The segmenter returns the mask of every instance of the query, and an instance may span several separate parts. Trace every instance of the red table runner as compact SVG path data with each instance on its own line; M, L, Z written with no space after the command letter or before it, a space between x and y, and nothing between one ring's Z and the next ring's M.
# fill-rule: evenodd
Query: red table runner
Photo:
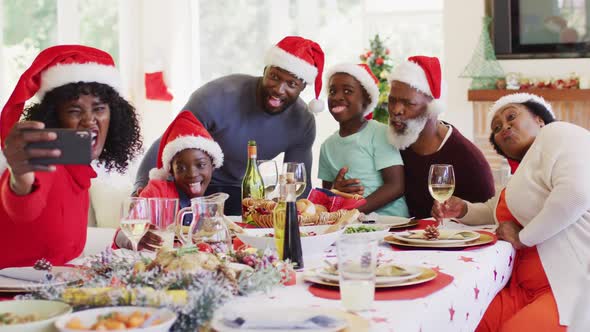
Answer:
M450 275L440 272L439 271L437 277L433 280L426 282L422 284L398 287L390 288L377 288L375 292L375 300L381 301L386 300L408 300L425 297L447 286L453 281L454 277ZM339 288L314 284L307 289L315 296L327 299L340 300L340 295Z

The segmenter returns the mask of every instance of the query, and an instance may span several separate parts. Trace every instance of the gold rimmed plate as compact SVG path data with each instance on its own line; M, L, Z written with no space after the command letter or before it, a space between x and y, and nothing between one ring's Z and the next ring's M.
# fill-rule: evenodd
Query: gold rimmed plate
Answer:
M401 247L416 248L452 249L457 248L462 248L478 246L487 244L492 243L495 239L493 235L487 232L477 232L480 234L479 238L472 241L460 243L452 243L452 244L433 241L430 243L414 243L408 242L390 235L385 237L384 240L387 243Z
M400 287L421 284L432 280L437 277L437 272L429 268L419 267L423 271L420 275L412 279L401 282L384 283L380 283L375 285L376 288L387 288ZM326 286L339 287L338 281L332 280L328 280L321 277L318 273L319 269L313 269L305 272L304 277L305 281Z
M77 284L81 283L80 269L76 267L65 267L59 266L57 267L53 267L52 272L54 275L54 279L50 281L42 282L41 281L37 282L26 280L24 278L0 276L0 293L21 293L30 292L49 285L56 286L70 284ZM25 273L33 268L25 267L27 268L22 268ZM61 276L56 278L55 276Z

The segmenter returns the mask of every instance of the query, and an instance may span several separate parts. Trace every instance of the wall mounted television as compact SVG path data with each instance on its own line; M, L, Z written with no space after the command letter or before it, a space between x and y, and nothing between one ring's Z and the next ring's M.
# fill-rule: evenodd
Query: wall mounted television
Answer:
M492 13L493 20L492 37L497 58L502 59L545 58L590 58L590 0L493 0Z

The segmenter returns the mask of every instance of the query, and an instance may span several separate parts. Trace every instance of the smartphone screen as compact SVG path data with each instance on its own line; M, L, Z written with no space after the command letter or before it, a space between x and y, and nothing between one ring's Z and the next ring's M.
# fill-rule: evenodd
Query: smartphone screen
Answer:
M60 157L54 158L35 158L30 160L31 164L44 165L73 164L90 164L92 156L91 155L91 131L57 128L47 128L45 129L30 129L32 130L50 132L55 132L57 136L56 140L44 142L37 142L28 144L26 148L29 149L33 148L40 149L58 149L62 151Z

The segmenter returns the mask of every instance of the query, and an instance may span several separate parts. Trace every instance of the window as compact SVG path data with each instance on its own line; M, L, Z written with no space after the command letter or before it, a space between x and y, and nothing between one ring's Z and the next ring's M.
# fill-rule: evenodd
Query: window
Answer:
M118 0L104 0L100 1L84 0L68 0L64 1L56 0L0 0L0 15L1 19L0 34L0 80L4 83L0 85L0 103L4 105L20 76L30 65L39 52L47 47L61 43L78 43L99 48L108 51L118 61ZM76 34L60 34L59 28L66 29L73 27L80 32ZM59 16L60 9L67 9L67 15ZM68 40L60 40L60 35L69 36ZM71 36L75 36L75 40L71 40Z
M119 54L119 48L118 44L119 40L118 17L118 0L103 0L99 1L93 0L79 0L78 7L80 18L80 43L84 45L95 47L108 52L115 60L118 64Z
M2 41L0 55L0 76L3 84L0 84L0 101L3 105L24 70L28 67L40 50L56 43L57 39L57 0L18 1L8 0L1 0L0 9L1 27Z

